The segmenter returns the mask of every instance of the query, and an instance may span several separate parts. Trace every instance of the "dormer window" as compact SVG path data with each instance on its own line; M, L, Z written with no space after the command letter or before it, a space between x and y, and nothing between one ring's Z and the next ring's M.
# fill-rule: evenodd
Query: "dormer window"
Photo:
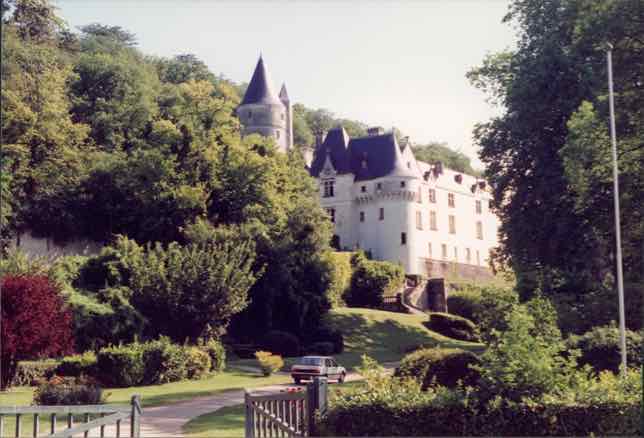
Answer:
M450 193L448 195L448 207L455 207L455 198L454 194Z
M248 114L248 118L251 119L252 117L252 111L249 111Z
M326 180L328 181L324 181L323 186L324 188L323 197L327 198L330 197L334 197L334 189L335 181L333 180Z
M382 190L382 183L377 183L376 187L378 191L379 190Z
M401 181L400 183L400 187L403 188L405 188L406 184L405 181Z
M411 163L409 162L407 162L407 165L408 169L411 169Z
M361 186L361 191L362 193L366 193L367 191L367 190L366 186Z

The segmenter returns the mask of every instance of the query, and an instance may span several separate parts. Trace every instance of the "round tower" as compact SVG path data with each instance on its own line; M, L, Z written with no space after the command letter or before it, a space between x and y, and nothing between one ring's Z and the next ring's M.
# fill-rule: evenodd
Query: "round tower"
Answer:
M291 118L289 101L280 99L273 89L269 74L260 55L257 65L243 99L236 111L242 125L242 136L254 133L273 138L279 149L284 152L290 149L292 144L290 122Z

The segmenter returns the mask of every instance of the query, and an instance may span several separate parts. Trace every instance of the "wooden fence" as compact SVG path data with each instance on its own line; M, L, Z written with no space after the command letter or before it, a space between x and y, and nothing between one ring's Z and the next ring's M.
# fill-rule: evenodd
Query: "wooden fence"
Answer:
M32 437L38 437L40 433L40 418L48 418L50 421L48 438L59 438L77 436L81 434L87 438L90 430L100 428L100 438L105 437L106 426L114 427L114 431L110 431L109 436L120 438L123 420L129 420L129 437L140 438L140 417L142 413L139 395L133 395L130 405L87 405L65 406L0 406L0 437L11 436L5 434L4 428L5 424L4 417L15 417L15 428L13 437L22 437L21 423L24 416L33 415ZM74 417L83 417L83 422L74 427ZM57 427L59 419L66 421L66 428Z
M316 411L324 411L326 407L327 393L327 378L321 377L308 384L306 390L288 391L275 394L255 395L246 391L245 398L246 413L245 422L245 438L281 437L301 437L313 435L315 430L314 417Z

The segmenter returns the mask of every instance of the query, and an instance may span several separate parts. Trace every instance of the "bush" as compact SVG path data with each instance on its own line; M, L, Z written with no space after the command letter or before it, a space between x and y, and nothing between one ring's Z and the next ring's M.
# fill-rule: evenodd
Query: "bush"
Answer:
M226 352L224 347L222 343L218 340L214 339L210 339L209 341L203 342L199 345L202 350L207 353L210 359L211 366L210 371L215 372L220 372L224 370L225 366L226 356Z
M64 378L56 376L38 387L34 394L34 404L39 405L82 405L99 404L103 402L102 397L102 389L96 384L86 381L73 378Z
M278 354L285 357L294 357L300 355L300 342L296 336L287 332L276 330L274 330L267 333L261 344L263 349L275 354Z
M0 311L0 340L0 368L2 372L0 376L0 389L5 389L14 378L19 361L30 360L67 354L72 352L73 341L71 312L66 306L57 288L45 276L7 276L2 279L0 286L2 293L2 305Z
M469 320L459 316L446 313L431 313L429 316L429 321L425 323L426 327L430 330L434 331L451 338L465 341L476 342L480 340L477 327L474 323Z
M186 362L187 378L195 380L200 379L207 375L211 369L211 362L209 354L198 347L193 346L191 347L184 347L184 352L186 355Z
M258 351L254 354L259 363L264 376L269 376L273 373L281 369L284 364L282 357L278 355L273 355L272 353L264 351Z
M345 298L348 305L354 307L360 307L381 308L384 302L384 296L392 294L403 287L405 278L403 269L400 265L384 261L372 261L367 259L364 254L360 252L352 256L351 262L354 270L351 281L351 287Z
M331 267L330 273L331 279L326 295L332 307L338 307L343 306L346 304L343 297L347 294L351 286L352 269L351 260L352 253L348 252L330 252L328 256L328 260Z
M341 354L344 349L344 339L343 335L340 331L326 326L322 326L311 336L311 340L315 343L322 342L327 342L333 344L333 349L332 354Z
M449 291L447 299L447 308L449 313L460 316L476 323L475 313L480 312L482 295L481 288L473 287L467 287L462 289L454 291Z
M316 342L312 344L307 348L308 354L327 356L334 354L334 345L329 342Z
M142 344L136 343L123 346L113 347L107 347L100 350L97 355L97 373L101 381L104 381L118 387L126 387L138 385L143 382L146 370L143 358L144 349Z
M11 383L14 386L35 386L40 384L54 375L59 364L59 362L55 360L43 360L41 361L23 361L19 362L16 371L16 373Z
M469 365L479 365L480 361L476 355L467 351L455 348L449 349L429 348L416 351L405 356L402 360L394 375L398 377L409 377L421 383L422 391L435 384L454 388L459 380L465 385L473 386L477 384L479 377L479 373Z
M63 376L68 376L77 377L82 375L91 376L95 374L95 369L97 361L96 355L90 351L83 354L64 357L60 363L56 370L56 374Z
M588 364L596 371L609 370L618 374L621 361L620 340L619 329L614 326L605 326L603 327L595 327L590 331L580 336L570 336L567 341L567 345L572 349L580 349L581 355L578 359L578 364L581 366ZM627 362L629 366L638 367L642 366L642 358L641 351L643 343L643 338L641 334L626 329Z
M181 345L173 344L169 338L163 336L156 340L141 345L143 352L142 359L144 366L144 374L143 383L150 384L167 383L186 379L188 375L187 362L187 355L185 349Z

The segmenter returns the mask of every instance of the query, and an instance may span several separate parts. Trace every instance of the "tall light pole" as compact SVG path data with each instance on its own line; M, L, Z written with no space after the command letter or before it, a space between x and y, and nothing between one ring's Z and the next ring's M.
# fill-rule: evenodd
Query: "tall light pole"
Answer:
M617 281L618 289L619 311L620 336L621 366L621 372L623 377L626 372L627 362L625 332L625 311L622 260L620 221L619 192L618 171L616 137L613 88L612 65L612 52L613 46L609 43L607 46L607 61L608 77L609 95L610 125L612 149L613 167L614 197L615 230L616 242Z

